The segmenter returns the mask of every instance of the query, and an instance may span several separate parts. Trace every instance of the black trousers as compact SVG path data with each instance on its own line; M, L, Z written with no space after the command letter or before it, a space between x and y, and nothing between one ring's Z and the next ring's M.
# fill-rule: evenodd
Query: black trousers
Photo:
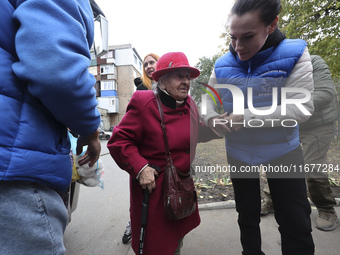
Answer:
M304 173L299 170L300 166L304 164L301 146L270 163L269 166L285 166L290 167L295 164L297 169L295 174L290 173L286 174L286 179L282 171L277 173L267 173L268 183L272 197L275 214L275 218L279 226L279 231L281 235L282 255L310 255L314 254L314 244L311 233L312 232L310 215L311 213L311 208L307 199L307 191L305 182ZM263 255L261 248L260 218L261 204L259 173L239 172L230 172L235 194L236 209L238 213L238 220L241 236L241 242L244 255ZM228 164L238 170L250 165L228 156Z

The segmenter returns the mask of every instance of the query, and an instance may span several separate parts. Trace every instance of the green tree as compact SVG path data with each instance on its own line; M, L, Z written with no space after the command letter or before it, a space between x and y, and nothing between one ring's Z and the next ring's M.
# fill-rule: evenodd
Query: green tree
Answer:
M229 50L229 46L231 42L230 36L228 31L229 29L229 25L225 25L225 28L226 32L223 32L220 36L220 38L224 40L223 45L219 46L219 47L221 54L221 55L227 53Z
M191 82L190 94L198 106L200 104L201 100L201 95L206 93L201 89L205 89L207 88L198 82L207 83L208 83L214 67L215 62L219 56L220 55L214 55L214 56L210 58L204 56L204 57L200 58L198 63L194 66L200 70L201 74L199 77Z
M283 9L280 15L279 27L286 35L289 39L300 38L307 41L310 54L316 54L321 56L327 63L335 80L340 79L340 30L339 26L340 16L340 0L281 0Z

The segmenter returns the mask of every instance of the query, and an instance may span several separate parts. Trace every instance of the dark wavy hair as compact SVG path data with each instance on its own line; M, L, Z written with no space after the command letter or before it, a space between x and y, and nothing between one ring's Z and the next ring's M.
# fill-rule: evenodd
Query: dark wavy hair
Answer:
M231 13L240 16L248 12L255 11L260 11L260 20L266 24L264 25L270 25L278 15L281 12L282 8L280 0L237 0L232 8Z

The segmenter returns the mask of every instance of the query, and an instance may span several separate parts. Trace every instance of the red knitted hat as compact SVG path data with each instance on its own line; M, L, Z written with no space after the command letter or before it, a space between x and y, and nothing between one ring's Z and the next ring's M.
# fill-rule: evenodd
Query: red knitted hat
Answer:
M195 68L190 66L187 58L185 54L181 52L171 52L165 54L161 57L158 59L156 67L156 71L151 74L154 80L157 81L162 76L167 73L180 69L188 69L190 72L190 76L192 79L196 78L200 75L200 71L199 70Z

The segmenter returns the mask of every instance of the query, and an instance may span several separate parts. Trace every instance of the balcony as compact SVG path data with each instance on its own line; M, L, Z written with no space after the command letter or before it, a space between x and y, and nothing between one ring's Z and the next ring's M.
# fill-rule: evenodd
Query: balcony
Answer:
M97 99L98 103L98 107L104 109L106 109L108 113L119 113L119 99L117 96L113 96L105 97L103 95L103 90L102 92L102 97L98 97Z

